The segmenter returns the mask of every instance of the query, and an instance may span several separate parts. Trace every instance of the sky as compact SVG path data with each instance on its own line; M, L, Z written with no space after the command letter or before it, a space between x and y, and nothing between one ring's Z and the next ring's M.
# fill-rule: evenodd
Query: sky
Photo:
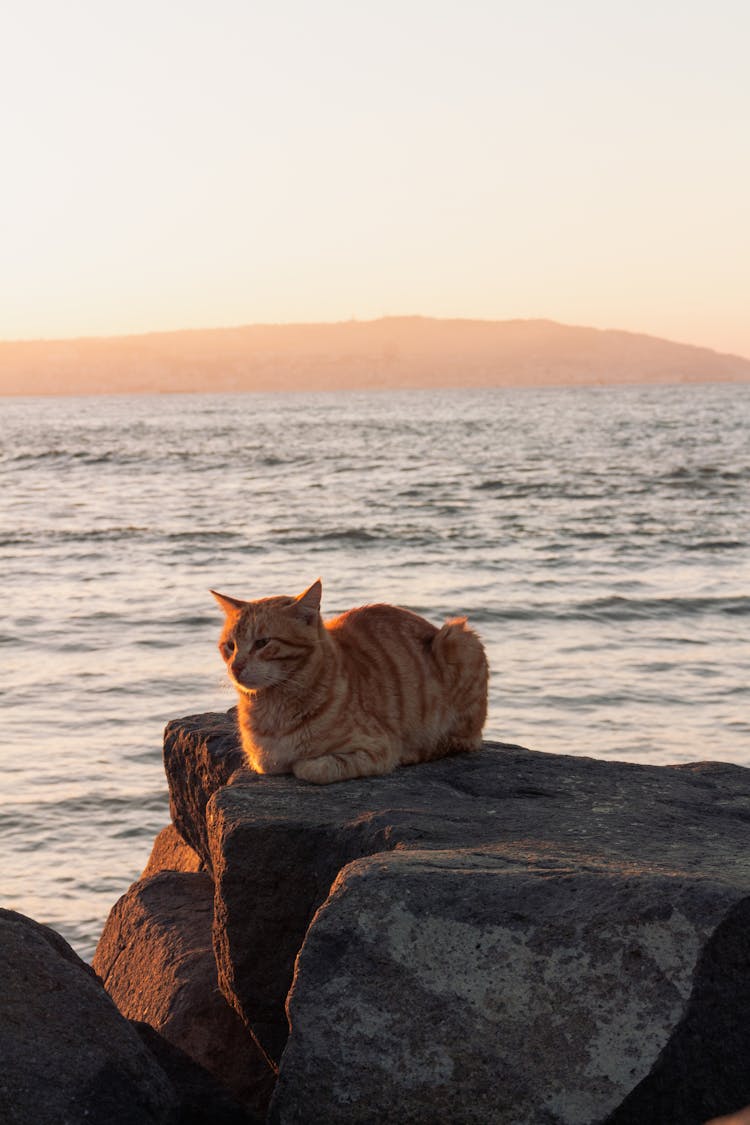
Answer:
M409 314L489 318L546 317L567 323L629 329L750 356L750 4L745 0L449 0L160 0L11 0L0 13L0 339L103 335L266 322L326 321Z

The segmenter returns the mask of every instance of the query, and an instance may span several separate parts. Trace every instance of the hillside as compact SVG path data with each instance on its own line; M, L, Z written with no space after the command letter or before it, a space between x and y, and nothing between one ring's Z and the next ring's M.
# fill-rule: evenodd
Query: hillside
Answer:
M403 317L324 324L266 325L73 340L0 342L0 395L383 389L431 387L597 385L644 383L750 381L750 360L649 336L620 331L567 326L546 320L492 321Z

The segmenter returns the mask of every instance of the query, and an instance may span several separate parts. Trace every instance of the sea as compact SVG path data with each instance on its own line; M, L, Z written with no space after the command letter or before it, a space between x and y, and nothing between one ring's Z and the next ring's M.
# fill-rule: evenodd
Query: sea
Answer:
M320 576L324 616L380 600L408 607L435 622L465 614L484 639L492 668L487 737L550 752L661 765L716 759L750 767L750 383L547 389L485 389L350 393L0 398L0 573L4 606L0 627L0 850L0 903L53 926L89 959L110 909L144 867L154 836L170 819L161 754L163 726L171 718L234 705L216 644L223 617L208 588L242 598L298 593Z

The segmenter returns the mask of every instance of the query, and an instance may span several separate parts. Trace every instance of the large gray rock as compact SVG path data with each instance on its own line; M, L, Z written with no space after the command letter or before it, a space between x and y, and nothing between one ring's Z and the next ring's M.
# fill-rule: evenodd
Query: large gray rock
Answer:
M112 909L99 942L92 964L121 1013L129 1019L147 1023L207 1070L259 1117L264 1115L276 1076L241 1020L217 988L217 974L211 940L214 892L212 881L206 873L165 871L135 883ZM178 849L176 859L184 859L183 849ZM170 848L167 857L176 855Z
M0 910L0 1120L6 1125L78 1125L85 1121L119 1125L176 1124L179 1119L179 1100L172 1085L129 1023L120 1015L91 969L83 963L57 933L13 911Z
M489 743L482 752L398 770L391 775L325 787L307 786L290 777L259 777L243 770L227 774L227 747L236 735L232 715L192 718L167 763L172 801L184 837L211 867L215 884L214 944L221 988L271 1057L281 1060L273 1120L505 1121L592 1125L612 1115L612 1122L697 1122L750 1101L747 999L734 950L748 947L739 922L750 891L750 771L723 764L651 767L540 753ZM694 1029L722 1025L704 1016L712 994L708 979L721 980L733 1058L724 1060L715 1102L701 1090L709 1079L695 1058L707 1044ZM195 741L206 823L194 822L196 784L189 779ZM713 977L697 970L718 960ZM222 750L213 769L212 742Z
M360 860L346 867L312 924L300 952L288 1006L291 1035L283 1055L270 1120L279 1125L324 1120L328 1123L446 1121L476 1125L528 1125L601 1122L643 1080L679 1022L690 998L695 959L718 921L731 911L736 896L720 883L590 863L585 871L533 857L526 868L503 847L480 856L451 852L403 852ZM624 1120L637 1124L702 1122L706 1115L685 1113L681 1068L673 1068L667 1103L657 1114L650 1098ZM716 1106L716 1082L704 1062L705 1095Z

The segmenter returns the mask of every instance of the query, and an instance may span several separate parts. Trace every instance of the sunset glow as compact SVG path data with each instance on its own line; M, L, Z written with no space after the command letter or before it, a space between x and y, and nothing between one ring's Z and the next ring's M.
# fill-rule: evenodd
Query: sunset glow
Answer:
M649 333L750 356L750 156L748 141L750 8L740 0L615 4L534 0L528 4L386 0L376 5L331 0L254 5L227 0L211 5L137 0L127 9L86 0L67 5L31 0L6 12L2 26L2 135L0 339L99 335L236 324L333 320L407 314L501 319L535 317Z

